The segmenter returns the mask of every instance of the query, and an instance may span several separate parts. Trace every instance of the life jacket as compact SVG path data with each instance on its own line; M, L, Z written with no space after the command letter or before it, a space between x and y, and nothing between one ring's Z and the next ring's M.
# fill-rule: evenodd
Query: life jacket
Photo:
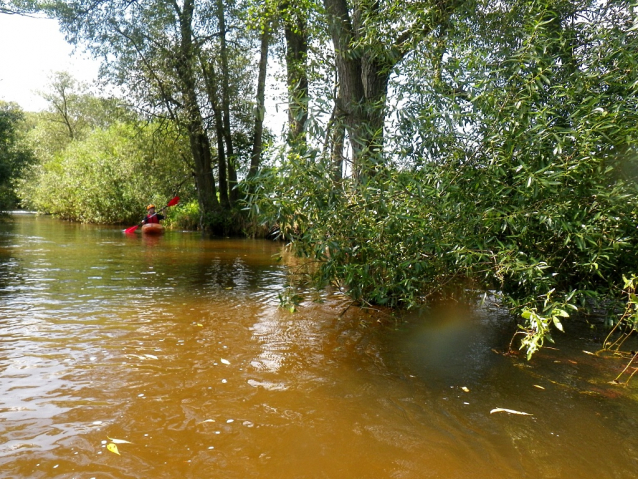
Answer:
M146 216L146 223L159 223L159 220L157 214L155 214L151 216L149 215Z

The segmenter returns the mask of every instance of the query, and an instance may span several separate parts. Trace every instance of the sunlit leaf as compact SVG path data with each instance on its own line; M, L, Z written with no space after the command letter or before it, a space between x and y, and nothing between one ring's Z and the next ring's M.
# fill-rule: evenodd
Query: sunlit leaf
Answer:
M531 416L532 414L515 410L503 408L495 408L490 411L490 414L492 414L500 412L504 412L510 414Z
M552 319L553 319L553 322L556 328L562 332L564 332L564 330L562 324L558 318L554 316Z
M126 440L120 439L111 438L107 436L107 437L112 443L117 444L132 444L131 442Z
M120 455L117 445L114 443L110 443L107 445L107 449L111 452L115 454Z

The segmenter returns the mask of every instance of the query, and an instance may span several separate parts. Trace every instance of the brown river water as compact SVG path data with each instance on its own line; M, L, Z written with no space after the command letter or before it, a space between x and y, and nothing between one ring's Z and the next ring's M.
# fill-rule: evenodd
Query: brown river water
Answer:
M638 407L635 383L624 388L609 384L625 363L586 354L599 348L602 331L567 322L568 333L556 338L555 349L545 349L529 362L522 356L503 356L515 328L510 317L495 307L436 307L396 319L386 313L348 307L347 298L334 292L306 292L296 313L279 307L278 295L286 289L286 265L276 259L282 245L266 240L209 239L197 233L170 232L159 238L123 235L121 228L72 224L34 215L16 215L0 225L0 477L5 478L630 478L638 477ZM530 414L491 413L497 407Z

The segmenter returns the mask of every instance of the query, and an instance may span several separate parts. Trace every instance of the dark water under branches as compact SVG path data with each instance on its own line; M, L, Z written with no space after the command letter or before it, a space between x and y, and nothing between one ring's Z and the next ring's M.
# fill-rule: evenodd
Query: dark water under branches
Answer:
M335 294L309 295L294 315L278 307L278 298L286 285L285 266L273 259L281 245L266 241L204 239L199 234L171 232L160 238L123 235L121 229L70 224L43 217L19 215L0 225L0 478L608 478L638 478L638 407L635 383L624 389L608 383L625 364L584 354L597 349L596 332L567 323L570 333L560 336L556 349L545 349L530 362L496 353L506 347L513 331L512 321L496 309L467 310L441 307L396 322L384 315L348 307L345 298ZM107 450L112 438L131 442L117 444L120 455ZM489 412L495 408L508 408L531 416Z

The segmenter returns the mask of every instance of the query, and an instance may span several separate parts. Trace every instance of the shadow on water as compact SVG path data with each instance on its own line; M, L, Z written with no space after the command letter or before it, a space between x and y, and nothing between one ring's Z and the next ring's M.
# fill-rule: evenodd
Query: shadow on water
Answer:
M622 389L607 383L624 364L582 353L598 349L594 331L573 323L552 349L545 349L531 360L502 354L515 330L510 317L497 308L466 309L445 304L395 321L378 312L349 307L345 297L329 292L309 295L294 315L278 307L277 295L286 287L285 267L273 259L280 246L268 241L209 239L193 233L167 232L163 237L130 236L115 228L77 225L40 217L21 217L0 227L0 472L11 478L179 478L223 477L228 478L427 478L632 478L638 470L634 386ZM106 449L113 439L130 441L117 444L119 455ZM527 416L490 411L496 408L527 412Z

